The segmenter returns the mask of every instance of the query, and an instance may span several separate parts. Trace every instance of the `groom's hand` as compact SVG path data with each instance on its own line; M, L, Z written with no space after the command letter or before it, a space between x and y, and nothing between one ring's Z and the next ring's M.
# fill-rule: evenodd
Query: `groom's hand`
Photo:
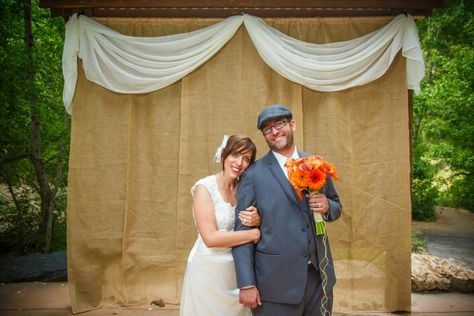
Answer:
M239 300L240 303L247 307L254 308L258 307L257 306L257 305L261 305L261 302L259 292L256 286L250 288L240 289Z
M308 194L307 197L309 200L309 205L312 211L317 212L321 212L319 213L326 214L329 210L329 203L325 195L321 193L316 193L318 194Z

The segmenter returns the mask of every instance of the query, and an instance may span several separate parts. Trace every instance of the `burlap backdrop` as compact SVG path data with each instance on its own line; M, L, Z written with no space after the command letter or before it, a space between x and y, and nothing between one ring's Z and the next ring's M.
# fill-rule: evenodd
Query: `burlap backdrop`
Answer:
M329 225L328 230L334 256L338 281L335 292L335 311L389 311L410 309L410 214L408 114L405 61L399 54L388 72L383 77L368 85L335 93L315 92L287 80L273 71L260 59L245 30L242 26L233 39L211 60L179 82L160 91L139 95L123 95L109 91L86 80L80 71L73 107L68 204L68 266L69 286L73 311L78 312L113 304L147 304L152 300L161 298L170 303L178 303L187 255L196 237L191 208L190 186L198 179L220 168L211 160L224 133L248 134L256 141L260 156L267 152L267 146L255 126L258 113L266 105L277 102L287 104L294 112L297 125L297 147L318 154L336 165L340 178L336 185L343 204L343 215L339 221ZM372 31L388 22L385 18L337 19L283 19L265 20L271 25L291 36L305 41L321 43L351 39ZM158 36L192 31L217 22L217 20L141 19L100 19L99 21L125 34L137 36Z

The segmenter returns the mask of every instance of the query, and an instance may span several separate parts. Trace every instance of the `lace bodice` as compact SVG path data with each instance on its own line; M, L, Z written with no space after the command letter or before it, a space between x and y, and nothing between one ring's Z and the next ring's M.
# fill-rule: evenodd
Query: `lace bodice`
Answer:
M224 200L218 189L216 175L212 175L201 179L196 182L191 189L191 193L194 197L194 193L196 186L200 184L204 186L209 192L214 206L217 225L218 230L234 231L235 207L229 203ZM194 210L193 215L194 217Z

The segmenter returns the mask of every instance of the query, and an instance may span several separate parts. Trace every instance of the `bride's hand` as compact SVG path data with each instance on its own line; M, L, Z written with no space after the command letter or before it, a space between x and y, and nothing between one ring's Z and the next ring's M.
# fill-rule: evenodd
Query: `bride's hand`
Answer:
M256 227L260 226L260 216L257 209L253 206L251 206L244 210L240 211L239 215L239 219L240 219L242 224L249 227Z
M256 244L260 240L261 234L260 230L258 228L254 228L250 230L251 232L255 234L253 239L253 243Z

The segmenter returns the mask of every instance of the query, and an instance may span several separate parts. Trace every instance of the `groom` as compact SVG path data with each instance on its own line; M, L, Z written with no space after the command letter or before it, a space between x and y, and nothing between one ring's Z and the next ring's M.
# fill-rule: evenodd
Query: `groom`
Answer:
M240 179L237 196L236 220L240 211L255 203L261 217L261 240L255 245L251 243L233 247L233 255L236 269L237 285L240 289L240 303L253 309L253 314L272 316L329 315L332 311L332 290L336 280L327 236L316 236L314 229L312 211L320 212L326 221L334 221L340 217L342 208L338 195L329 176L319 194L299 200L287 177L285 163L288 158L298 158L310 155L296 149L294 142L294 133L296 129L296 123L292 118L292 114L286 106L276 104L264 108L257 119L257 128L260 129L270 149L268 153L247 169ZM235 230L249 229L239 221L235 220Z

